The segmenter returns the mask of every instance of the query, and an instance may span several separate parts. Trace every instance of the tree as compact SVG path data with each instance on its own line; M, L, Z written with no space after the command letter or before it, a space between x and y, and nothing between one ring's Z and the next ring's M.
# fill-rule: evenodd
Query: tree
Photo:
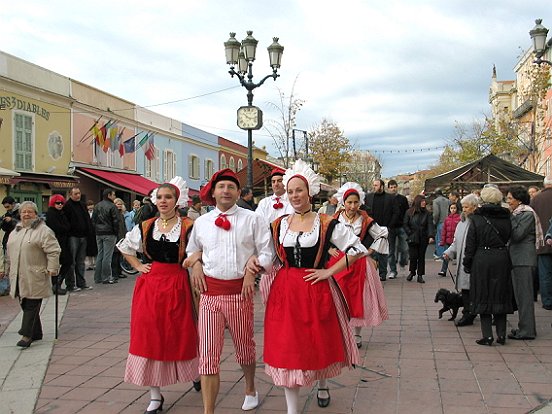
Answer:
M312 157L319 165L319 173L325 176L329 183L335 178L340 176L346 169L345 163L349 161L351 146L348 139L343 135L343 131L333 122L323 118L320 124L316 126L309 133L309 151Z
M305 101L295 96L295 87L298 77L296 77L292 87L290 95L288 97L278 88L280 103L269 102L268 105L278 112L278 120L269 119L266 124L265 129L271 136L283 162L286 169L290 166L290 160L292 156L292 152L290 148L290 142L292 138L293 130L296 125L296 119L297 113L301 108Z

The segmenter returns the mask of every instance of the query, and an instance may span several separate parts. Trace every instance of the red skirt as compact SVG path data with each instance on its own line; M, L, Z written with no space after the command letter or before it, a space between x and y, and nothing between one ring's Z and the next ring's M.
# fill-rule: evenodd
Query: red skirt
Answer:
M273 281L268 298L265 315L264 354L264 362L273 367L294 370L321 370L335 363L346 361L345 348L345 343L339 323L336 309L328 281L320 282L314 285L302 279L306 274L305 269L282 267Z
M345 298L349 308L350 318L364 318L364 292L366 277L366 267L367 263L364 258L360 258L353 263L350 267L334 275L334 277L340 288ZM326 266L328 269L345 255L340 251L338 257L331 257Z
M178 264L153 262L151 271L138 277L136 281L132 302L130 330L130 353L142 357L160 361L173 361L190 360L196 358L198 354L198 339L197 328L193 313L192 295L187 271Z

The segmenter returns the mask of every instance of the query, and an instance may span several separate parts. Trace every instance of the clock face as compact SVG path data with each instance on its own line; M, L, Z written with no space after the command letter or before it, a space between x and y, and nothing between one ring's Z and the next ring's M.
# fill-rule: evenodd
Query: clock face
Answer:
M239 108L237 112L237 125L242 129L257 129L261 128L262 124L262 113L260 109L254 106L245 106Z

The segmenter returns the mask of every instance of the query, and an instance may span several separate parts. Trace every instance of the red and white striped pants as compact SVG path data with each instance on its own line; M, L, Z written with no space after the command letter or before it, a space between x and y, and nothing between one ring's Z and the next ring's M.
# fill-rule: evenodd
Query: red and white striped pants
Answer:
M243 298L242 294L222 295L208 295L202 294L200 298L198 327L199 341L199 374L204 375L211 375L218 374L220 370L220 361L224 340L224 329L228 328L234 344L237 362L241 365L249 365L255 363L256 357L253 323L253 300Z

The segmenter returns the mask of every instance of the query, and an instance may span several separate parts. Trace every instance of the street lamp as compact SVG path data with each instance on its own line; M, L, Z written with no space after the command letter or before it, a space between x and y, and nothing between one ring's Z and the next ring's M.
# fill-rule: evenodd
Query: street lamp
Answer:
M535 19L536 26L529 32L531 38L533 42L533 50L536 57L535 63L539 65L542 63L546 63L552 66L552 62L549 61L542 58L548 48L552 47L552 37L547 43L546 41L547 35L549 30L541 24L543 19Z
M278 42L279 38L273 37L273 43L267 48L269 55L269 63L273 73L262 78L258 83L253 82L253 73L252 69L255 59L256 49L258 42L252 35L253 31L247 31L247 37L240 43L235 37L236 33L231 32L229 40L224 43L227 64L230 65L229 73L232 77L237 76L241 84L248 91L247 95L248 105L238 108L237 113L237 124L239 128L248 131L248 155L247 186L253 188L253 148L252 130L259 130L262 126L262 112L260 108L253 106L253 90L263 84L267 79L272 77L275 81L280 75L276 73L281 64L281 60L284 48ZM237 64L237 72L235 69Z

